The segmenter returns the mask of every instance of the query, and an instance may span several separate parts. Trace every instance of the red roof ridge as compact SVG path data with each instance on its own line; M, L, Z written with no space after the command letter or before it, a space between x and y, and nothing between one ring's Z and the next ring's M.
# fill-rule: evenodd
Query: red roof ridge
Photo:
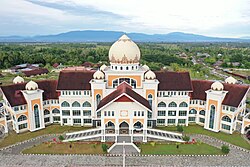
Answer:
M125 81L123 81L118 87L117 85L117 89L121 89L121 90L125 91L127 88L132 89L132 86L130 85Z

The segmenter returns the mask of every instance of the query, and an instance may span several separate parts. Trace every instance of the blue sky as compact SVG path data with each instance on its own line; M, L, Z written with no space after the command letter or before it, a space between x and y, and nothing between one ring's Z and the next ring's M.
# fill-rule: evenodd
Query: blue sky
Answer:
M54 34L70 31L79 30L109 30L131 32L136 32L152 34L175 32L178 31L212 36L227 37L235 37L250 36L250 0L0 0L0 36L18 35L31 36L35 35Z

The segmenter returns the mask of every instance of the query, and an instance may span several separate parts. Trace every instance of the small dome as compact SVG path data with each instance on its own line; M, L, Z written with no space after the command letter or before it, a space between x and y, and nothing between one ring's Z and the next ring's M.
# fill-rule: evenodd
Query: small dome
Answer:
M226 78L225 81L226 83L231 84L236 84L237 80L234 78L230 76L231 77Z
M107 66L104 64L100 67L101 72L102 71L104 71L105 70Z
M100 70L96 71L93 75L93 78L99 80L104 79L104 73L101 71Z
M144 68L146 72L147 71L151 69L149 68L146 64L141 67Z
M13 81L14 84L23 83L24 81L24 79L22 77L18 76L14 78Z
M29 81L26 85L26 87L25 85L26 90L37 90L38 88L38 84L37 83L33 81Z
M141 53L139 48L128 36L124 34L124 35L120 37L118 41L117 41L110 47L109 54L109 59L111 63L128 64L135 63L139 63Z
M221 82L217 81L215 82L211 85L211 89L217 91L222 91L224 88L223 84Z
M156 78L156 77L155 73L150 70L147 72L146 71L145 78L145 79L150 80L152 80Z

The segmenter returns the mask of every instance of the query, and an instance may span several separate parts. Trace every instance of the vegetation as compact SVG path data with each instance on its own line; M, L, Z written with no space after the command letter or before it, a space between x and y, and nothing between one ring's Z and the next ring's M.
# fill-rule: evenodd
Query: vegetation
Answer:
M183 140L187 142L190 140L190 136L185 135L184 137L183 135Z
M226 145L222 145L221 149L223 153L228 154L230 151L229 147Z
M103 152L107 153L108 146L106 145L108 144L102 144L102 148Z
M176 127L178 132L183 132L184 130L183 131L183 126L179 125L176 126L178 127Z
M65 140L63 139L65 138L61 135L57 138L61 141Z
M141 154L163 155L186 155L190 154L195 155L214 155L223 154L221 150L215 147L208 145L204 143L188 144L179 144L177 145L173 143L158 143L153 146L150 144L142 144L138 146L141 148Z
M85 130L88 128L84 127L80 127L64 126L56 125L53 125L49 126L44 129L38 131L32 132L27 132L19 134L16 134L16 132L12 132L7 136L4 139L0 140L0 148L4 147L20 142L34 138L38 136L44 135L47 134L60 134L66 132L72 132L76 131Z
M197 125L191 125L183 127L185 134L202 134L216 138L241 147L246 149L250 150L250 145L241 135L241 134L236 132L230 135L222 132L218 132L218 133L210 131L205 129L201 126ZM176 127L174 126L170 126L166 127L159 127L159 129L161 129L171 131L176 131Z
M41 144L22 151L22 153L29 154L105 154L106 152L107 151L103 151L102 144L98 143L54 143L50 142L48 143L43 143ZM108 147L107 143L106 146Z

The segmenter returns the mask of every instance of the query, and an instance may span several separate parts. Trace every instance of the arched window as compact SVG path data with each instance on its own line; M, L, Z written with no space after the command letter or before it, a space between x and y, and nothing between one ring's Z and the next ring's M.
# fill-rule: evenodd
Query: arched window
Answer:
M210 109L210 117L209 124L209 128L213 129L214 125L215 109L215 107L213 104Z
M177 107L177 104L175 102L171 102L168 106L169 107Z
M150 94L148 96L148 101L151 107L152 107L153 96Z
M164 102L160 102L158 105L158 107L166 107L166 104Z
M44 111L44 115L49 115L50 113L50 111L46 109Z
M199 115L201 115L205 116L205 111L203 110L202 109L199 113Z
M83 107L91 107L91 104L87 101L83 103Z
M113 122L109 121L106 125L106 128L114 128L115 126Z
M80 107L80 103L76 101L72 104L72 107Z
M96 96L96 103L98 106L101 100L101 97L98 93Z
M227 116L223 116L222 119L222 121L231 122L231 118Z
M129 70L129 67L127 65L126 70Z
M39 111L38 105L34 105L34 112L35 122L35 126L36 128L40 128L40 124Z
M188 107L188 104L185 102L181 102L183 103L180 103L179 107Z
M20 122L28 119L27 118L25 115L21 115L18 119L18 122Z
M59 110L56 108L52 110L52 113L55 114L60 114L60 110Z
M189 114L197 114L197 111L195 109L191 109L189 112Z
M64 101L61 105L63 107L70 107L70 104L68 102Z

